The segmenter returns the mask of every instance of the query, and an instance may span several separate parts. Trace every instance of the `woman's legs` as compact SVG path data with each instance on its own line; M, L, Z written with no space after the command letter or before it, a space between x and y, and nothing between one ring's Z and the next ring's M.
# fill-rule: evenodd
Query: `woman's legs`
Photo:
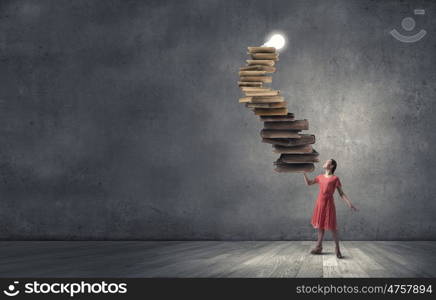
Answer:
M342 255L340 251L339 245L339 241L338 234L337 230L332 230L332 234L335 242L336 250L336 254L338 258L342 258Z
M333 238L335 242L336 249L340 250L339 249L339 241L338 234L337 230L331 230Z
M318 229L318 238L316 247L313 249L311 251L312 254L320 254L322 251L322 242L324 235L325 230L323 229Z
M319 229L318 232L317 248L318 247L322 247L322 243L325 231L324 229Z

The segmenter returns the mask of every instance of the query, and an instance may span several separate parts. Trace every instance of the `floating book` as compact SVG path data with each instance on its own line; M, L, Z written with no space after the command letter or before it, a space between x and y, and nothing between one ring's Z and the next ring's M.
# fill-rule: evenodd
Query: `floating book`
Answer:
M264 85L272 82L272 73L276 72L276 64L279 60L279 54L274 47L248 47L248 54L251 58L246 60L246 65L239 68L239 78L238 85L245 96L239 98L239 103L242 103L263 121L264 127L260 132L261 142L272 144L273 152L280 154L279 158L273 162L275 166L274 170L278 172L313 172L315 168L314 163L319 162L318 153L312 146L315 142L315 135L302 133L301 130L309 130L309 123L307 119L296 120L294 114L288 111L287 102L279 90L276 90Z
M273 60L262 60L252 59L250 60L246 60L248 66L254 66L252 65L261 66L269 66L271 67L275 65L275 61Z
M319 159L316 157L320 154L319 153L315 151L311 153L307 153L303 155L301 154L281 154L277 161L277 162L284 163L310 163L319 162Z
M264 128L271 129L278 129L276 130L284 129L305 130L307 130L309 126L307 121L309 120L305 119L303 120L283 121L265 121L264 124Z
M251 108L274 108L287 107L287 102L285 101L281 102L267 103L245 103L246 107Z
M291 153L289 154L295 153L300 154L311 153L315 151L310 144L304 144L306 145L294 146L290 146L273 145L273 152L278 153Z
M287 147L294 146L298 146L310 144L314 144L315 142L315 137L314 135L306 134L300 134L300 138L296 139L297 138L262 138L262 142L267 143L269 143L274 145L289 146Z
M274 122L283 121L293 121L294 119L294 115L293 113L289 113L285 116L270 116L260 117L261 120L265 122L266 121Z
M264 116L279 115L286 115L288 112L287 107L283 108L254 108L254 111L256 115Z
M274 47L247 47L250 54L251 53L276 53L276 48Z
M277 166L276 167L274 170L278 172L313 172L315 168L313 163L292 164L284 163L273 163Z
M299 133L299 130L284 130L266 129L262 129L260 133L262 138L295 138L300 139L301 137Z

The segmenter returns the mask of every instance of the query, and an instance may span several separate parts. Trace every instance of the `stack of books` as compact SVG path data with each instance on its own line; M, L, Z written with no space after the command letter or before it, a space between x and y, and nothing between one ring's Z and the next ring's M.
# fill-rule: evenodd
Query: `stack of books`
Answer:
M302 130L308 130L309 126L307 119L295 120L294 115L288 111L287 104L279 90L276 90L264 85L272 82L272 78L271 74L276 71L276 62L279 61L279 54L274 47L248 47L248 54L251 58L246 60L247 64L240 68L238 85L245 96L239 99L239 103L245 103L245 106L254 112L264 123L264 127L260 133L262 142L272 144L273 151L281 155L274 163L276 172L312 172L315 168L314 163L319 161L318 157L319 153L310 145L315 143L315 135L301 133Z

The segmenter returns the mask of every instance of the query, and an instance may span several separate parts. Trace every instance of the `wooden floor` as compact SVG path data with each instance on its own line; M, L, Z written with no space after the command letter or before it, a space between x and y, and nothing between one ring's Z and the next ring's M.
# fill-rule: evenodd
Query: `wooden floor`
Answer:
M334 253L334 243L327 240L324 244L324 254L313 255L309 253L315 242L301 241L173 241L154 242L132 241L74 241L70 242L52 241L0 241L0 277L436 277L436 241L342 241L342 253L345 259L337 259Z

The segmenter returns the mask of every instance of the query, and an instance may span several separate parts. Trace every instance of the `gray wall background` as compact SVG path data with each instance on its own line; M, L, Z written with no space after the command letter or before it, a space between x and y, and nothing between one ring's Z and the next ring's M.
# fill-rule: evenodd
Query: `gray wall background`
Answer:
M334 157L338 162L337 172L346 193L361 211L351 214L336 193L337 214L341 237L348 240L435 239L436 235L436 158L435 104L436 90L436 3L431 1L211 1L0 1L0 175L0 239L7 239L300 239L315 239L316 233L309 223L318 186L305 186L302 174L283 174L274 172L272 163L278 156L269 144L261 143L259 133L263 123L237 100L242 94L236 84L239 67L245 64L247 46L261 45L272 30L286 32L289 46L281 54L271 87L281 90L297 118L310 120L308 133L316 134L316 148L322 161ZM417 31L422 28L429 33L415 44L400 43L388 34L392 28L401 29L401 20L408 15L415 18ZM426 8L426 16L413 16L415 8ZM310 178L322 172L320 163Z

